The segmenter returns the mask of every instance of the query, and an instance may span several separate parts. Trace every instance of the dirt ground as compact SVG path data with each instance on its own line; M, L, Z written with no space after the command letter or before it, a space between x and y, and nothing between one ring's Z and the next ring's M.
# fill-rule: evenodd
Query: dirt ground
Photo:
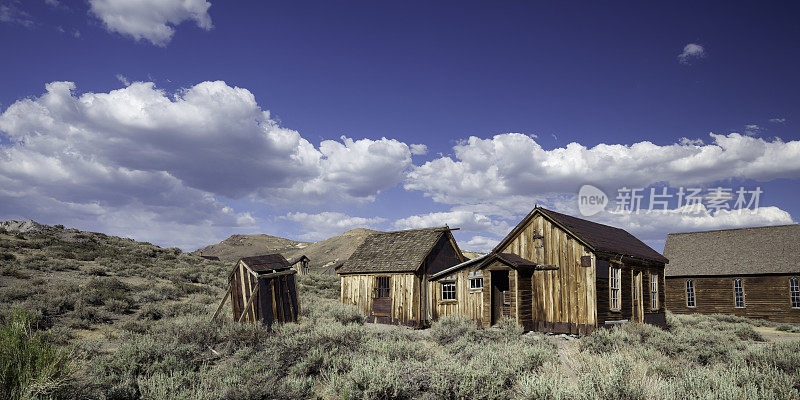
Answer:
M796 340L800 340L800 333L794 333L783 331L779 331L772 327L755 327L754 329L759 333L769 342L783 342Z

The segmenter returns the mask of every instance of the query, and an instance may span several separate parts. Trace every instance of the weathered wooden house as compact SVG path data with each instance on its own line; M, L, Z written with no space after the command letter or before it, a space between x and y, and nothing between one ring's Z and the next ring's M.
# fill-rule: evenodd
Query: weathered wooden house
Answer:
M666 269L667 309L675 313L720 313L783 322L800 323L800 228L799 224L788 225L668 234L664 253L670 260Z
M457 313L473 318L485 326L490 326L505 316L513 319L525 329L567 333L588 333L600 326L629 321L661 325L665 323L663 279L666 258L624 230L536 207L488 254L431 275L430 280L439 286L434 288L436 300L435 316Z
M310 260L306 255L301 255L296 257L289 261L289 265L292 266L299 275L305 275L310 272L309 268L309 264Z
M216 311L212 319L217 318L229 297L231 301L233 320L241 322L245 321L254 323L259 321L268 327L277 322L296 322L300 310L297 295L294 276L297 272L292 267L290 263L280 254L265 255L241 258L237 263L229 275L229 284L228 289Z
M373 234L366 238L347 261L335 270L341 278L341 302L354 305L371 321L421 327L429 324L432 317L432 306L435 300L430 298L428 279L431 275L466 261L447 226L434 228L408 230Z

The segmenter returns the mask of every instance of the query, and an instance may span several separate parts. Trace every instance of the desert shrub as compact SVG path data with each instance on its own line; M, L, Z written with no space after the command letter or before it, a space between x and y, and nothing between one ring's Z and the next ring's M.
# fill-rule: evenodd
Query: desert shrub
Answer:
M785 324L780 324L782 325L778 325L775 329L779 331L783 331L793 333L800 333L800 327L796 326L797 325Z
M296 280L298 293L302 295L308 295L320 298L333 299L338 299L340 295L340 280L338 276L326 275L311 273L305 275L296 275Z
M0 267L0 275L5 276L13 277L19 279L27 279L31 276L23 272L21 267L18 263L14 262L5 262Z
M70 351L63 348L58 348L54 346L32 327L33 322L30 316L20 311L8 319L0 329L0 397L7 399L52 398L68 397L73 390L75 366L70 360Z
M745 358L750 365L766 368L772 367L795 376L798 380L795 384L798 389L800 389L800 341L791 341L793 342L776 343L754 349L749 352Z
M7 262L16 260L16 256L12 253L8 252L0 252L0 262Z
M461 339L473 339L477 337L479 328L475 321L459 315L448 315L433 323L430 329L431 338L438 343L442 345L446 345Z
M325 323L325 320L332 320L344 324L363 324L365 321L365 316L359 312L355 306L347 305L336 302L318 299L311 299L305 296L301 300L301 315L308 317L317 323Z

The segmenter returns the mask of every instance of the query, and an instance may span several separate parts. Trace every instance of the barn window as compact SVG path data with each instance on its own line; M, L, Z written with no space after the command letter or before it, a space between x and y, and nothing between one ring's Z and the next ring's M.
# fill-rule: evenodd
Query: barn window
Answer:
M441 284L442 294L442 300L456 300L456 290L455 283L453 282L446 282L448 283L443 283Z
M658 274L650 274L651 288L651 308L656 311L659 307L658 296Z
M621 277L621 269L616 267L610 267L610 277L609 281L610 295L610 309L613 311L620 311L620 299Z
M377 298L389 298L389 277L385 276L380 277L376 277L376 290L375 288Z
M696 306L695 301L695 297L694 284L693 280L687 280L686 283L686 303L687 307L694 307Z
M734 279L734 292L735 308L745 308L745 301L744 297L743 284L741 279Z
M470 284L470 289L481 289L483 285L482 284L482 278L472 278L469 280Z
M789 279L790 292L791 306L794 308L800 308L800 286L798 282L798 278L794 277Z

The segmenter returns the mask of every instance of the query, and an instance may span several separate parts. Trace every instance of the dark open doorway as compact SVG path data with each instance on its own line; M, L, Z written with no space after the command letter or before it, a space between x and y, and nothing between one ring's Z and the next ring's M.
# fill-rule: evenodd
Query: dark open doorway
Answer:
M509 306L508 296L509 286L509 271L505 270L501 270L497 271L491 271L491 311L491 324L494 325L505 315L509 315L510 310L506 310Z

